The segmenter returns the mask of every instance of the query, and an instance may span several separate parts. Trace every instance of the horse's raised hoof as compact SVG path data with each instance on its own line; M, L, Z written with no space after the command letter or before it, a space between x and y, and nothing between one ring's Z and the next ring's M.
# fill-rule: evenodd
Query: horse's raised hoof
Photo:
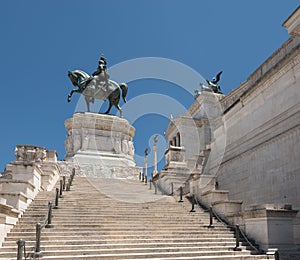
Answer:
M67 100L69 104L70 100L71 102L71 97L69 95Z

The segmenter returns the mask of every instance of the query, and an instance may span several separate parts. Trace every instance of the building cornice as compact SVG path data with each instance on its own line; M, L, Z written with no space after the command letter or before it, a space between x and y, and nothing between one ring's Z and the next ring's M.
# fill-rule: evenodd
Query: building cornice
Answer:
M225 114L226 113L239 102L246 98L252 94L256 91L260 92L259 90L267 85L269 85L283 75L298 63L300 62L300 38L290 38L276 51L260 66L247 78L246 82L242 83L239 87L224 97L221 101L222 106Z

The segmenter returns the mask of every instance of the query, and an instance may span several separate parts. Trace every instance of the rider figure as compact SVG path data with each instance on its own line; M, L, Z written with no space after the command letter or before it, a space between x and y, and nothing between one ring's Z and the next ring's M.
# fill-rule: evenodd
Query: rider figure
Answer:
M94 76L101 74L103 72L106 85L107 83L108 85L109 74L107 72L107 62L105 57L103 56L101 56L99 61L98 64L97 70L91 75Z

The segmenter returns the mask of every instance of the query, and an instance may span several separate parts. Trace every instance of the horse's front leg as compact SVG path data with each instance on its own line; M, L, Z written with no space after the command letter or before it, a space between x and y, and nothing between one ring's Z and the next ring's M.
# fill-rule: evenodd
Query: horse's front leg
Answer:
M68 98L68 102L72 101L71 100L71 98L74 92L79 92L75 89L74 89L69 93Z

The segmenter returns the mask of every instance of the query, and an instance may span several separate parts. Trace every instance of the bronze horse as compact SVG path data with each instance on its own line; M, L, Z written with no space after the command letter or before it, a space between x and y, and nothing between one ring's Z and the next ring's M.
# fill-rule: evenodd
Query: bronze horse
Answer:
M77 89L73 89L68 96L68 101L69 103L74 92L80 93L80 94L84 95L87 106L88 113L90 110L90 103L94 103L94 99L104 100L109 99L109 106L105 114L109 113L113 104L117 108L120 114L120 117L122 117L122 110L119 105L120 97L122 91L122 98L126 104L126 97L128 89L128 86L124 83L119 84L111 80L107 80L103 72L98 75L92 76L88 75L86 72L79 70L72 71L68 71L68 76L74 86L78 87Z

